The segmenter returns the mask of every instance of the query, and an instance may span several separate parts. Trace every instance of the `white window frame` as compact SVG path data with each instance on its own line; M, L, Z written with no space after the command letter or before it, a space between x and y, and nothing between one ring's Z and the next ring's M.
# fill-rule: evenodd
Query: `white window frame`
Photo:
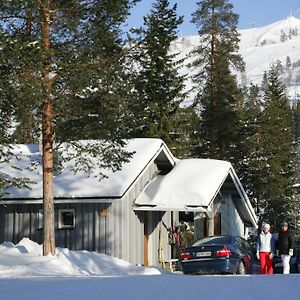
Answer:
M70 229L75 228L75 209L59 209L58 212L58 228L61 229ZM73 215L73 225L68 225L64 224L63 219L63 214L65 213L72 213Z
M38 229L43 229L43 220L44 216L43 213L43 209L40 209L38 212Z

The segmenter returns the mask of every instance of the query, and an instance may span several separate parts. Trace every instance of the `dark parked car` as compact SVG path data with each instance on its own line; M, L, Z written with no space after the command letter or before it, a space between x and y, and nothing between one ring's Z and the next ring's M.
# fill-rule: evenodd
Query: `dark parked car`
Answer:
M200 239L191 246L186 248L180 257L180 261L183 273L186 274L247 274L252 273L252 263L254 260L255 249L243 238L236 236L214 236Z

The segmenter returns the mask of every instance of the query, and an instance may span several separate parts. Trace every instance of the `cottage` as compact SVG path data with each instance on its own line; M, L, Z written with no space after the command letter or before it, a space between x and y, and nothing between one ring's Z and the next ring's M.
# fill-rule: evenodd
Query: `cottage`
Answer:
M247 228L257 226L257 218L238 178L229 162L214 160L197 159L177 160L161 139L133 139L128 141L127 149L135 153L129 163L125 163L120 171L114 173L107 171L108 178L100 180L91 174L80 172L75 175L63 165L62 171L54 177L55 189L55 223L56 245L74 250L82 249L104 253L138 264L157 264L162 260L171 259L171 246L167 240L170 229L179 224L181 213L195 221L195 233L197 238L205 235L226 234L247 235ZM41 156L38 145L16 145L13 150L15 155L10 164L0 164L0 172L6 176L28 178L33 182L29 188L9 188L0 200L0 243L7 241L18 242L25 236L42 244L43 215L42 198L42 187ZM35 161L35 166L30 165Z

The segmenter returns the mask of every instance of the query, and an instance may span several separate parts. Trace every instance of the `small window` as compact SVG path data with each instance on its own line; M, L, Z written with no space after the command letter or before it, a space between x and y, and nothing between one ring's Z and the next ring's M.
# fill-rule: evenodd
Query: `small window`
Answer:
M40 209L38 213L38 229L43 229L43 209Z
M59 212L58 228L61 229L75 228L75 210L73 209L60 209Z

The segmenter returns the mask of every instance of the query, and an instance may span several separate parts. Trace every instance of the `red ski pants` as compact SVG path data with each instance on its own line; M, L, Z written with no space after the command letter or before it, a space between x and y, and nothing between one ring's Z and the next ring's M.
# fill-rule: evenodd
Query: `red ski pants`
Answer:
M273 274L273 266L272 259L269 257L270 253L270 252L259 252L260 260L260 266L259 273L262 274Z

